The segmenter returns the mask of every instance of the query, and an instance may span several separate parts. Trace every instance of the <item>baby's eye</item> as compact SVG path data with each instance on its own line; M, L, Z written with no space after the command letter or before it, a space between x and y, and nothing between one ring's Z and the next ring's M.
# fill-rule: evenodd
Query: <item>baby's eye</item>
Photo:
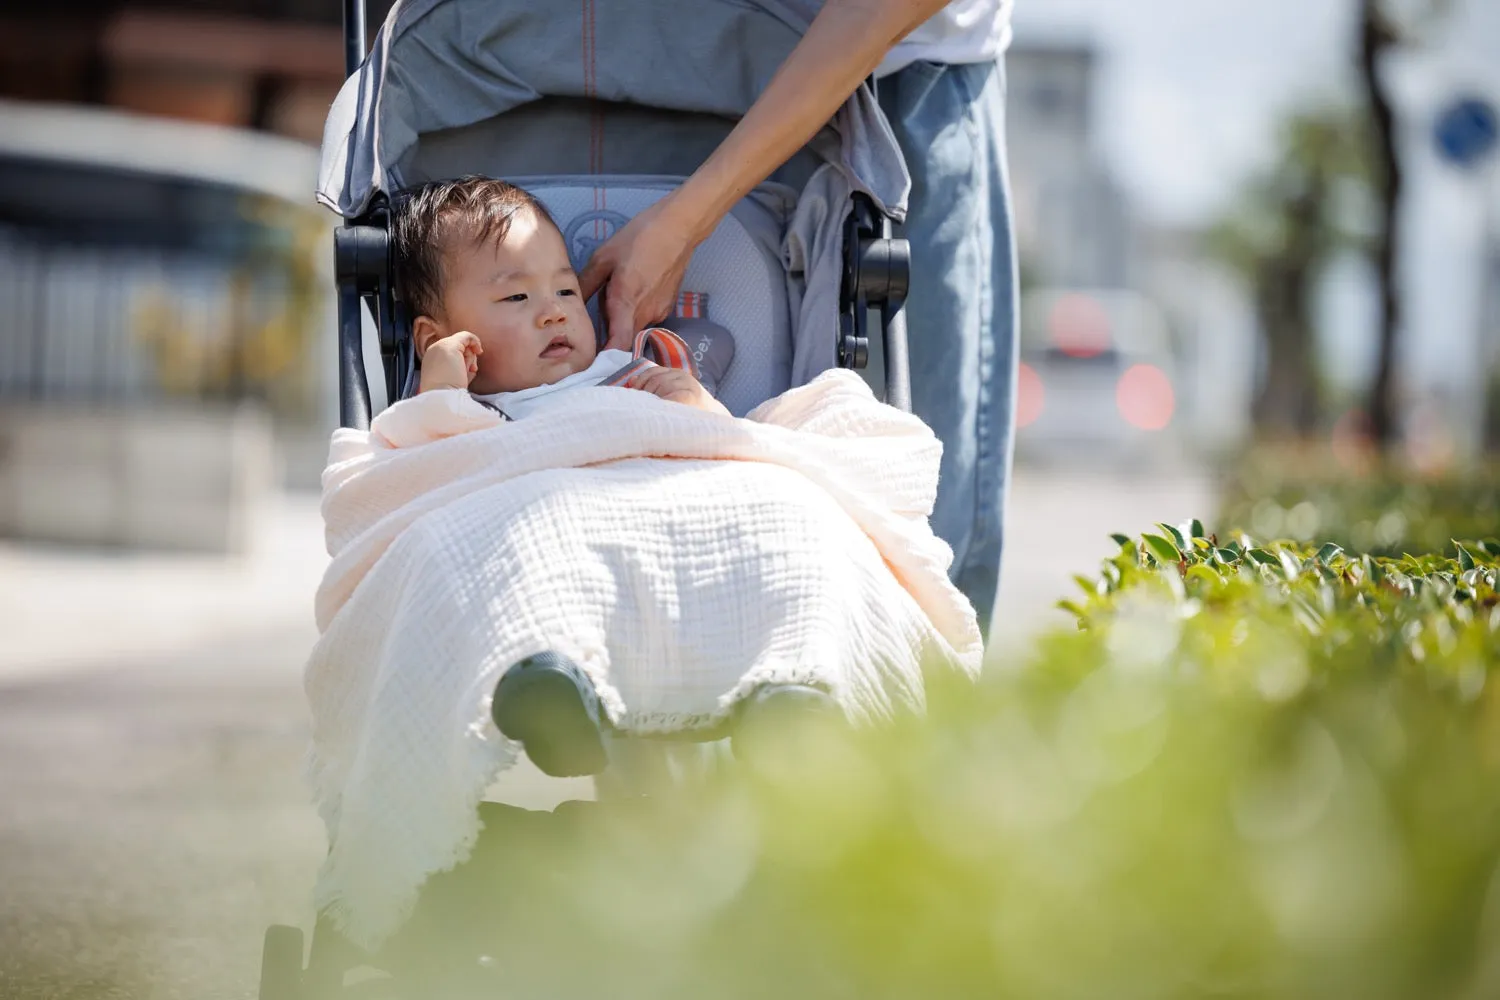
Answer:
M558 294L564 296L575 296L579 294L577 290L572 288L566 288L559 290Z
M527 295L524 293L518 293L505 297L500 301L509 302L522 302L527 299Z

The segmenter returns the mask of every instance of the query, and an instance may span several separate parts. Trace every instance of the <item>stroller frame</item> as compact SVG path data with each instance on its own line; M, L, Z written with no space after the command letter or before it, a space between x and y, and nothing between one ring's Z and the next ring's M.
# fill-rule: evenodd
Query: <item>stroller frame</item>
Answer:
M366 212L335 229L334 244L338 315L339 423L345 428L368 429L373 413L364 350L364 314L367 309L376 326L386 400L392 403L413 391L418 371L410 319L396 293L390 234L391 208L388 194L379 194ZM909 247L906 240L892 237L892 222L867 195L855 193L845 224L836 362L840 368L864 369L869 359L869 312L877 309L880 316L886 402L908 413L911 409L907 334L903 307L909 280ZM344 976L350 970L379 960L351 944L319 915L307 948L300 928L282 925L269 926L264 937L259 1000L326 1000L345 995ZM357 72L366 58L367 28L365 0L342 0L346 78Z

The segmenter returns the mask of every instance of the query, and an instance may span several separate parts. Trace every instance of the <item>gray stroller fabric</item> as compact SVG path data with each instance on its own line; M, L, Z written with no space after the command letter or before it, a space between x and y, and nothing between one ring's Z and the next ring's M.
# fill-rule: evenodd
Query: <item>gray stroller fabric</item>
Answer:
M734 336L734 357L711 392L737 417L793 385L793 304L799 300L798 282L791 280L782 260L785 235L795 208L793 193L764 185L736 206L694 254L684 275L678 310L682 315L685 298L690 297L712 307L685 310L706 314ZM624 223L675 188L675 179L599 175L582 177L512 178L540 199L559 226L575 270ZM590 307L598 330L597 300ZM673 318L659 324L674 329Z
M662 325L680 336L691 351L699 380L709 393L716 396L734 359L735 345L733 337L725 327L704 316L678 317L668 318Z
M361 215L377 192L393 192L420 181L474 172L505 176L557 173L687 175L755 101L806 28L812 9L778 0L582 0L579 4L525 0L406 0L393 8L364 65L341 89L326 123L317 198L345 218ZM807 147L772 179L801 192L784 236L783 261L793 289L791 383L800 385L834 364L844 222L851 193L861 190L894 219L903 219L910 182L899 147L871 91L863 85Z

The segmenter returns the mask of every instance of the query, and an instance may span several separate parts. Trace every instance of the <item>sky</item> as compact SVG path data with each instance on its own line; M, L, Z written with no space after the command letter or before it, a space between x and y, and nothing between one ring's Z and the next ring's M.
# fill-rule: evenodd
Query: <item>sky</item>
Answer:
M1138 215L1151 223L1206 225L1224 212L1244 178L1274 155L1277 121L1292 109L1353 96L1357 0L1017 0L1014 22L1017 41L1089 40L1100 54L1095 107L1099 153L1128 193ZM1433 119L1444 104L1459 92L1478 93L1500 106L1500 0L1450 0L1450 11L1393 67L1389 77L1402 118L1408 189L1402 268L1408 310L1406 362L1427 385L1477 400L1479 344L1480 252L1482 232L1500 233L1500 155L1492 157L1485 172L1465 174L1438 160L1430 137ZM1334 374L1352 385L1366 381L1373 362L1369 276L1353 266L1341 269L1325 295L1325 354L1335 359ZM1403 10L1417 10L1431 0L1397 0Z

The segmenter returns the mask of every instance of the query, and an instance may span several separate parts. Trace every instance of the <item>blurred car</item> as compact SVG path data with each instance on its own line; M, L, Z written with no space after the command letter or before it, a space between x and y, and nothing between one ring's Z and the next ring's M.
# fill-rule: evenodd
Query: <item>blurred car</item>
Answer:
M1152 460L1173 455L1181 442L1175 426L1181 418L1177 367L1162 310L1144 296L1131 290L1040 290L1029 291L1023 299L1017 393L1017 456L1049 462Z

